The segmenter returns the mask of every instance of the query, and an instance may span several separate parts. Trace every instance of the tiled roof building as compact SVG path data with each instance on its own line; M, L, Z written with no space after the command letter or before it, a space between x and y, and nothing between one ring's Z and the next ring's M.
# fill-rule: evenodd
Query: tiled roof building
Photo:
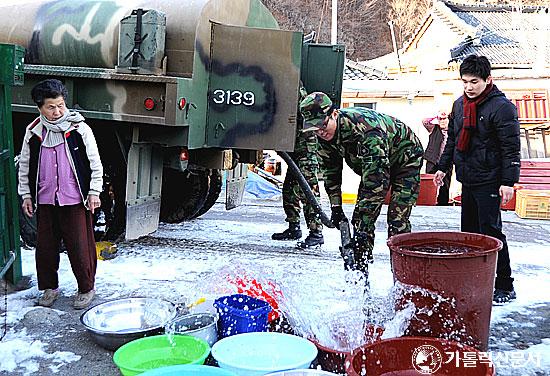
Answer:
M344 72L344 80L369 80L388 79L387 74L383 71L372 68L362 63L356 62L350 60L346 60Z
M398 51L361 63L374 72L383 72L384 74L367 75L362 79L347 79L344 83L342 105L367 105L378 110L394 115L407 123L421 138L426 136L421 126L421 118L432 115L436 110L449 109L454 99L461 95L463 89L458 70L460 64L469 54L486 55L492 66L492 75L498 86L517 107L519 120L524 129L541 129L550 127L550 13L548 7L504 6L479 2L473 5L460 4L447 0L434 0L433 6L422 20L411 38ZM542 142L538 156L550 157L550 141ZM534 156L527 146L525 155ZM525 135L527 145L530 138Z
M448 14L438 10L443 6L448 7L453 15L470 27L464 31L465 36L462 42L451 50L451 59L460 61L470 54L486 55L494 66L527 67L538 64L550 65L550 16L546 7L525 7L521 8L509 6L471 6L459 5L449 2L444 2L439 6L434 6L434 14L444 19Z

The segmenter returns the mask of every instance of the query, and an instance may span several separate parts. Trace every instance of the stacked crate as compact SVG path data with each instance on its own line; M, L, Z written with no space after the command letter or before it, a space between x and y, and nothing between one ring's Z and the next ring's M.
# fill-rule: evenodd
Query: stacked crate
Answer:
M516 189L514 198L507 205L509 210L515 208L516 214L522 218L545 219L550 219L550 211L549 207L550 201L550 160L540 160L533 159L529 160L522 160L521 165L520 178L518 183L515 187Z
M516 196L516 205L515 210L517 215L522 218L541 219L550 219L550 190L518 190Z

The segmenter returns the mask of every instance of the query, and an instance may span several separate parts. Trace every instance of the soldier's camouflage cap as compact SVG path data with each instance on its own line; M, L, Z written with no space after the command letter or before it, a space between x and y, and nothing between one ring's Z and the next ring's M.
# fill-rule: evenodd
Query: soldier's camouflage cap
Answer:
M323 92L313 92L305 97L301 102L299 106L299 109L304 119L302 132L321 129L325 128L324 120L329 113L333 106L331 99Z

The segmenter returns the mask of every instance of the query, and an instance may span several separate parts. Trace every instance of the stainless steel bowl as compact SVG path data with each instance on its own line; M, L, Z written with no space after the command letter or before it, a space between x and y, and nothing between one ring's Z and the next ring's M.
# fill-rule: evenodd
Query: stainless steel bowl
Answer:
M173 321L167 325L167 331L172 332L172 331L176 334L190 335L205 340L212 347L217 340L217 326L218 316L210 313L194 313L176 317Z
M114 351L124 344L133 340L146 336L163 333L165 325L172 320L173 320L177 313L176 307L173 303L159 299L149 298L126 298L103 303L90 308L81 315L80 320L90 334L94 341L104 348Z

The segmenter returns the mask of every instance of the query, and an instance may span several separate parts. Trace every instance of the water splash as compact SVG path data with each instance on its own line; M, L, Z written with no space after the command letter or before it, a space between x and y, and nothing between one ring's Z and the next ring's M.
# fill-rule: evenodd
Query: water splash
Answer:
M443 296L433 291L418 286L403 284L396 280L393 291L396 306L405 309L412 306L414 309L414 313L410 320L410 322L405 334L432 336L463 343L469 345L476 346L476 341L472 336L468 334L465 321L458 313L456 299Z
M373 341L380 333L376 328L386 320L381 316L392 310L377 308L383 303L384 297L373 295L366 284L362 273L354 272L334 271L337 276L321 285L316 281L304 275L291 283L287 281L277 281L282 293L282 299L278 302L282 313L288 320L296 333L304 337L313 339L322 346L334 350L348 352L357 347Z

